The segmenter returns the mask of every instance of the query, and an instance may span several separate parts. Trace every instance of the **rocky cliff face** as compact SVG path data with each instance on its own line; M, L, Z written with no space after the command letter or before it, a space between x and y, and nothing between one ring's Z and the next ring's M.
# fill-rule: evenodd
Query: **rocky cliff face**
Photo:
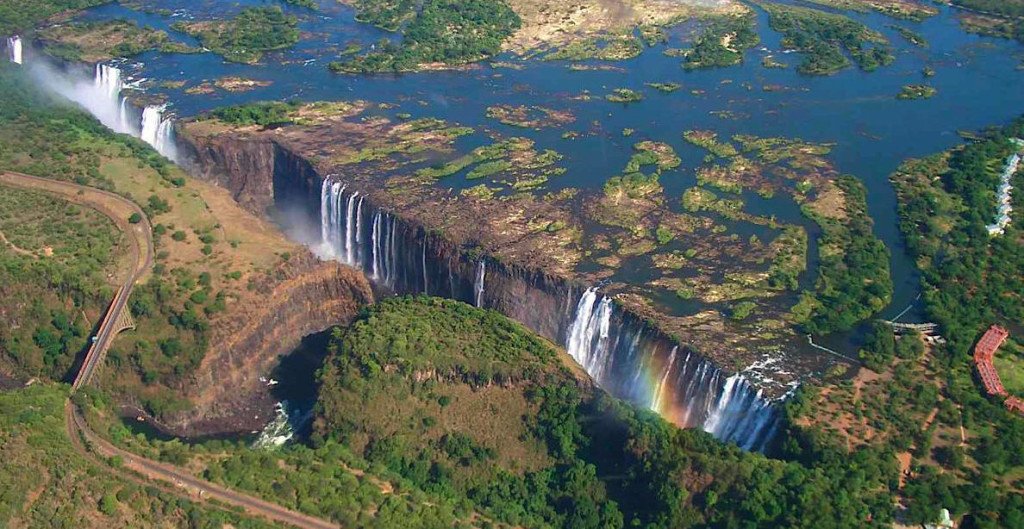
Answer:
M295 349L303 337L351 321L361 306L373 302L373 293L365 277L356 270L334 262L324 262L306 253L292 258L270 274L257 281L249 296L239 301L221 316L211 322L211 338L207 354L193 378L181 389L194 404L194 409L163 419L162 426L176 435L190 437L220 433L253 431L262 428L272 416L275 401L262 377L267 376L281 357Z
M565 344L568 352L600 386L613 395L657 411L680 426L699 427L749 449L761 449L774 437L778 417L769 401L741 375L728 372L692 348L679 344L635 309L574 280L568 261L558 258L558 245L524 227L523 219L551 213L544 204L528 204L531 215L524 215L523 203L475 202L449 197L440 190L410 190L399 183L389 186L348 173L350 166L315 165L306 158L308 146L284 134L243 133L228 141L219 136L186 137L196 152L207 153L197 164L212 164L196 174L228 174L224 184L246 204L275 204L288 201L303 208L320 229L319 249L364 272L383 293L420 293L451 298L499 311L558 344ZM268 142L274 146L274 167L268 168L264 162ZM260 160L245 168L237 162ZM251 154L236 151L253 149Z
M221 136L208 139L202 143L186 140L178 143L187 170L195 176L215 183L230 191L237 202L251 212L262 215L273 202L273 179L266 176L274 174L276 147L271 141L260 141L232 136Z

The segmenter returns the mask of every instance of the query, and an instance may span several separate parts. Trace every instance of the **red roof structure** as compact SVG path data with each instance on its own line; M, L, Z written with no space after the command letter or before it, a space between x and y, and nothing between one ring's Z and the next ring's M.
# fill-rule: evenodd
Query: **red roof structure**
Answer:
M978 373L988 395L993 396L1007 397L1007 393L992 362L996 352L1009 336L1009 332L1000 326L992 325L981 338L976 345L974 351L974 359ZM1011 411L1024 414L1024 400L1010 395L1004 402L1005 407Z

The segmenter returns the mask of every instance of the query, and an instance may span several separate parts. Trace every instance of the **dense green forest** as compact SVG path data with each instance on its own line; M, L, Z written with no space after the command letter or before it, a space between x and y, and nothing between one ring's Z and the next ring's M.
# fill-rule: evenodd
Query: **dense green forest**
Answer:
M1024 317L1024 247L1021 243L1021 225L1024 202L1019 194L1015 195L1013 221L1003 235L990 237L984 226L994 220L996 188L1007 157L1017 148L1009 139L1024 136L1024 118L1004 128L986 131L979 139L945 153L904 163L891 178L899 198L900 227L922 274L923 299L930 319L940 324L941 333L949 342L935 349L938 377L942 378L943 397L933 404L939 408L938 421L956 429L961 422L971 435L965 447L938 453L933 457L947 469L927 465L914 469L918 475L908 483L905 493L909 500L911 520L919 522L933 518L940 507L948 508L956 515L969 514L965 527L992 528L1018 527L1024 522L1021 471L1024 466L1024 421L984 395L973 373L970 352L974 343L989 325L997 323L1016 329ZM876 329L870 336L863 355L872 369L883 369L895 359L912 359L920 354ZM908 398L904 385L893 385L894 395L886 401L891 405ZM904 450L910 445L906 434L887 443L895 449ZM914 443L927 461L929 445L921 440ZM1024 175L1019 171L1013 181L1017 190L1024 186ZM820 443L831 442L822 434ZM943 399L956 405L942 405Z
M830 75L848 67L851 60L862 70L869 71L891 64L895 59L885 37L864 25L845 16L808 8L770 3L756 2L769 13L771 28L783 34L782 46L800 51L803 55L803 60L797 69L802 73L816 75Z
M237 125L257 125L265 127L273 125L283 124L291 121L291 114L299 107L299 103L292 102L265 101L217 108L209 113L210 116L226 123Z
M756 29L756 20L754 14L720 17L713 19L703 31L695 38L691 47L683 52L684 59L683 68L692 69L710 67L723 67L737 64L742 61L744 51L755 46L761 41Z
M203 46L233 62L252 63L258 61L265 51L287 48L298 42L299 34L297 17L285 14L279 6L253 7L244 9L231 19L223 22L204 22L192 23L180 22L173 25L175 29L199 38Z
M65 428L64 406L68 396L68 386L47 383L39 383L28 387L0 392L0 475L4 476L0 498L0 527L98 528L119 527L147 528L186 527L198 529L217 529L229 526L241 529L267 529L269 524L215 508L195 504L119 474L115 468L83 458L73 447Z
M866 191L862 183L852 176L840 176L835 183L842 190L845 197L846 218L841 221L815 214L809 207L801 210L821 226L819 272L810 315L802 324L808 332L820 334L849 329L884 308L891 299L893 288L889 266L890 254L883 242L876 238L872 230L873 222L867 212Z
M375 0L361 0L357 5L358 19L392 30L401 30L401 41L381 40L370 53L331 63L332 71L358 73L412 70L425 63L443 63L449 65L461 65L491 56L499 52L505 39L520 27L521 21L504 0L425 0L417 13L412 2Z
M106 281L105 275L112 271L121 235L109 219L93 210L70 204L43 193L4 188L0 196L0 232L4 240L0 252L0 293L8 310L24 311L24 321L0 327L0 353L10 370L23 376L33 376L59 380L66 378L76 355L85 348L92 325L81 310L99 311L114 292Z
M810 528L890 527L896 471L893 453L868 447L854 454L813 444L813 439L792 440L783 448L788 460L772 459L721 443L702 431L679 429L652 413L613 399L573 373L570 360L547 343L501 315L449 300L405 297L389 299L365 310L352 326L334 331L322 371L317 417L310 445L293 444L272 452L215 440L194 445L145 439L115 422L108 427L113 441L173 463L195 465L209 479L254 492L300 510L333 519L347 527L406 528L466 526L471 519L490 527L571 528Z

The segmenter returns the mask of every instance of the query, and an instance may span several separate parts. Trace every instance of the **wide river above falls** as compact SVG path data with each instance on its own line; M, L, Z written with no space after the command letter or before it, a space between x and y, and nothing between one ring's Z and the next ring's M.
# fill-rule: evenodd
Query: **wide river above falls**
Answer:
M765 13L757 10L761 44L747 53L744 63L733 67L690 71L680 68L680 59L663 55L665 47L680 47L693 27L686 24L669 30L670 43L653 46L635 59L613 62L583 61L587 64L614 66L606 70L570 71L568 62L496 57L517 67L492 67L488 62L466 70L394 75L361 76L330 73L326 66L351 41L367 47L379 39L397 36L354 21L351 8L326 0L318 13L285 5L287 11L299 17L302 40L293 49L266 54L259 65L228 64L215 54L143 54L134 66L121 66L134 77L158 81L191 81L182 89L150 88L150 92L166 95L171 112L184 117L224 105L261 100L316 100L361 99L389 105L376 113L440 118L486 131L530 137L540 150L550 148L564 155L567 172L547 183L546 192L565 187L597 188L622 169L639 139L666 142L682 156L682 168L661 178L668 197L675 197L695 183L695 173L705 153L681 139L683 130L710 129L725 137L737 134L788 137L835 144L829 158L841 172L857 176L867 185L869 209L877 234L891 250L895 292L892 304L880 315L893 318L917 298L918 281L897 229L895 196L886 178L906 158L938 152L961 141L957 133L1002 124L1024 112L1024 48L1012 41L964 33L952 9L941 6L939 15L918 23L892 19L878 14L844 13L885 35L896 49L896 63L868 74L853 67L829 77L804 76L794 71L800 55L783 53L779 34L770 29ZM195 41L169 27L178 20L222 18L248 5L267 5L259 1L226 2L173 0L158 2L163 15L142 12L111 4L88 10L81 18L95 20L125 18L169 32L175 40L195 45ZM487 108L496 104L538 106L570 111L577 119L569 128L587 133L573 140L562 139L563 128L528 129L504 125L486 117ZM268 86L244 92L185 93L200 80L211 82L226 75L271 82ZM755 197L747 207L813 228L794 203L776 200L759 204ZM926 82L937 89L935 98L903 102L895 97L903 85ZM603 96L618 87L644 91L645 100L626 105L604 101ZM895 23L921 34L930 44L924 48L912 46L891 27ZM665 94L644 85L645 83L682 83L682 90ZM761 59L768 54L791 67L784 69L764 68ZM459 141L466 150L480 144L479 134ZM443 185L457 188L474 184L454 178ZM921 72L926 66L935 69L935 76L925 80ZM911 320L922 317L916 307L903 317ZM624 138L623 129L635 129L636 135ZM589 102L578 99L584 92L594 96ZM849 337L835 337L830 343L840 344ZM813 268L803 280L813 282Z

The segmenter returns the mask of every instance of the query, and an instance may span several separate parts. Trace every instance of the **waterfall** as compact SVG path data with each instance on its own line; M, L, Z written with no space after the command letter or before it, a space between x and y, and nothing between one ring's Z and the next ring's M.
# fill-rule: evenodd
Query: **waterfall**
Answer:
M673 347L670 354L668 364L654 392L654 400L651 406L651 410L657 412L661 412L663 408L661 408L665 386L665 384L668 379L674 363L678 348L679 347Z
M175 159L175 148L173 138L173 119L163 117L167 105L149 105L144 108L142 115L140 134L141 139L155 148L158 152L171 160Z
M425 234L422 242L421 263L423 275L423 295L429 295L428 275L426 258L426 254L427 242Z
M380 258L381 222L382 213L379 209L374 215L371 226L371 279L375 281L380 281L380 271L381 273Z
M157 134L161 119L163 108L158 106L146 106L143 111L142 116L140 138L147 143L155 147L157 142Z
M20 36L15 35L6 39L8 54L10 62L17 64L23 64L23 60L22 41Z
M364 212L370 205L365 196L357 192L346 195L347 185L333 179L334 175L330 175L321 182L320 211L320 254L366 271L372 281L393 289L396 277L396 224L390 214L380 210L373 210L372 216ZM369 224L369 234L367 237L367 224Z
M119 128L127 132L132 131L133 128L130 122L130 116L128 108L128 98L125 96L120 96L120 103L118 111L118 116L119 120L118 124Z
M476 272L476 276L474 285L475 299L475 306L479 308L483 308L483 299L485 288L486 260L481 259L478 263Z
M688 351L680 362L679 346L673 346L670 350L657 340L644 340L644 324L625 321L617 312L611 298L600 294L596 288L589 288L581 295L565 341L567 351L598 385L614 396L628 400L662 414L666 419L684 427L700 427L722 441L733 442L746 450L762 450L777 430L779 417L771 402L740 373L728 375L708 360Z
M366 196L360 196L357 205L355 215L356 223L354 239L355 237L355 254L352 258L353 264L359 268L363 268L362 250L363 246L362 213L362 209L365 197Z
M353 255L353 247L355 236L353 232L353 227L355 219L355 210L354 205L359 196L359 192L355 192L348 198L345 212L346 216L344 248L344 263L355 266Z

